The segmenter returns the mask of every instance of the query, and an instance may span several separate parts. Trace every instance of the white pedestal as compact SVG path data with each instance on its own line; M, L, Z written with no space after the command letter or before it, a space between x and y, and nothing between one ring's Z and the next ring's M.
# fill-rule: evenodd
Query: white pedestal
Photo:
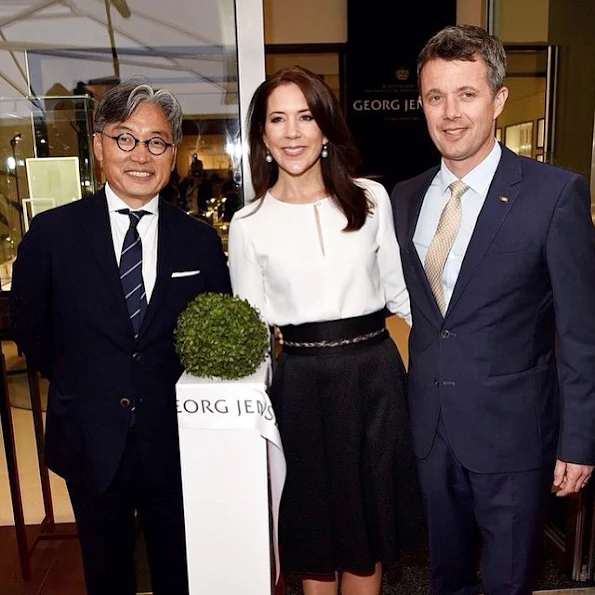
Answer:
M285 463L273 412L266 391L266 368L264 365L254 376L232 382L199 378L184 375L177 384L178 416L190 595L265 595L272 590L268 469L270 468L271 505L274 519L275 555L278 506L285 474Z

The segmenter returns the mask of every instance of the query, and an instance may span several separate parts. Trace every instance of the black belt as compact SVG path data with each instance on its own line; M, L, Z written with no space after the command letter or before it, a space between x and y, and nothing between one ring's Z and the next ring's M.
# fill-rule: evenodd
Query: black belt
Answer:
M368 346L379 343L388 336L385 326L385 317L384 310L367 315L330 321L307 323L300 325L291 325L280 327L283 338L283 351L290 354L309 355L318 355L337 350L353 349L362 346Z

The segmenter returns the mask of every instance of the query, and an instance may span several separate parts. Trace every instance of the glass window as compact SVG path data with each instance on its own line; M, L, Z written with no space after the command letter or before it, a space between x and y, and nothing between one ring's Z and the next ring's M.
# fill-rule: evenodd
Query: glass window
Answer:
M505 84L509 89L510 93L504 110L498 119L496 133L499 140L517 154L543 161L549 161L551 157L551 148L550 135L552 116L550 108L550 82L554 66L553 58L555 54L554 49L546 46L526 47L506 46L508 66Z
M78 177L71 178L80 188L74 199L97 190L105 180L92 159L92 121L94 108L105 92L120 81L135 76L144 76L152 86L167 88L178 97L184 110L183 139L179 148L176 169L163 194L168 201L214 225L226 241L228 221L243 201L242 159L238 94L238 55L236 45L236 6L234 0L213 0L198 4L184 0L173 4L156 0L127 0L104 2L85 0L70 3L25 1L0 7L0 21L4 42L0 44L0 96L13 98L0 100L0 198L0 241L5 238L0 253L2 261L12 258L30 218L40 211L64 202L61 196L38 196L51 190L51 186L30 186L31 168L36 168L37 175L74 176L78 164ZM41 165L33 160L49 159Z

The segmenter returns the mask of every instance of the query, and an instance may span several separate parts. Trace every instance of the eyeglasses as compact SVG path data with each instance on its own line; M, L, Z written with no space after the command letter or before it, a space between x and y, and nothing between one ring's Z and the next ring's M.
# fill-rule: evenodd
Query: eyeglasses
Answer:
M123 133L114 137L101 131L101 134L116 141L117 144L120 149L125 152L130 152L134 150L139 143L144 144L152 155L158 156L163 154L169 148L175 145L166 141L159 137L154 137L147 140L142 140L138 139L129 133Z

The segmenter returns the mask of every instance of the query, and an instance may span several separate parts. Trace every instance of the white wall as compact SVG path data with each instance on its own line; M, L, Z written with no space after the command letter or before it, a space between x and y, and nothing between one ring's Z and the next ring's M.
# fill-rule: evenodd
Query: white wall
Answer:
M346 0L293 0L264 0L265 28L265 42L271 44L314 43L344 43L347 39L347 5ZM457 24L472 24L485 26L485 20L486 0L457 0Z
M501 41L505 43L523 42L532 43L546 43L548 39L549 13L549 0L498 0L496 30Z
M486 0L457 0L457 25L468 24L486 27Z
M346 0L264 0L265 36L265 42L272 44L312 43L344 43L347 39L347 9Z

